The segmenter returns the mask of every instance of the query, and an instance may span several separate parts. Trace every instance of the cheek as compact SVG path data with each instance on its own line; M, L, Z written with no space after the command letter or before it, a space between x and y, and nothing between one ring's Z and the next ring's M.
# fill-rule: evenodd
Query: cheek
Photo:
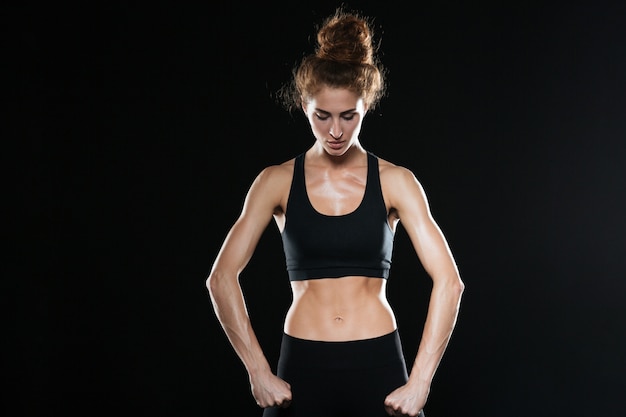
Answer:
M355 121L347 123L342 127L344 128L344 132L349 132L351 133L357 130L359 130L358 129L360 125L359 121Z
M326 121L322 121L318 119L314 118L310 118L309 120L313 130L317 132L323 132L326 128Z

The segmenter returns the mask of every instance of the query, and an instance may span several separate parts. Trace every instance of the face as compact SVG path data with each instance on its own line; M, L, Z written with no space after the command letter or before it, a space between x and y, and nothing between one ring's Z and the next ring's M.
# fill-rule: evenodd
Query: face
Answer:
M358 142L358 137L366 110L363 99L355 93L343 88L332 88L326 87L303 104L303 109L307 117L318 146L322 147L328 154L338 156L342 155L353 145Z

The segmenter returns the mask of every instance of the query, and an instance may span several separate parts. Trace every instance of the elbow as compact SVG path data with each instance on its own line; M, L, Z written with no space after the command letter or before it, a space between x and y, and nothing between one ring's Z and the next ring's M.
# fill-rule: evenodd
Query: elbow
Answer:
M205 285L210 295L213 296L217 290L220 284L220 274L213 270L209 275L205 281Z
M453 293L459 303L465 290L465 285L461 278L457 276L457 278L452 282L451 287L451 293Z
M449 297L458 301L460 300L465 290L465 285L458 275L454 276L441 282L441 286L438 286L439 289L445 293L447 297Z
M211 280L211 275L210 275L206 278L205 282L205 286L210 293L211 291L211 284L212 278Z
M236 274L232 274L228 271L217 269L213 269L205 281L205 285L211 297L214 298L217 294L227 292L231 286L233 280L236 280Z
M458 294L460 298L463 293L464 293L465 289L465 283L459 278L458 278L455 283L454 285L454 289Z

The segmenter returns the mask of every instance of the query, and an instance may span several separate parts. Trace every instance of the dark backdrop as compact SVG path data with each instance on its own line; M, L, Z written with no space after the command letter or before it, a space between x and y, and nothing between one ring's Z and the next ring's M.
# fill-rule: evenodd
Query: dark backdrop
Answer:
M3 376L8 383L3 415L11 416L260 416L249 390L246 374L214 316L204 282L224 236L237 215L252 179L266 165L279 163L308 148L313 140L303 117L289 115L274 102L272 94L289 76L293 64L312 47L314 27L336 4L293 2L287 4L222 2L201 5L174 3L3 6L4 134L2 158L10 170L5 177L5 257L3 276L5 316ZM428 416L622 416L625 371L626 186L626 8L622 2L411 3L369 1L347 4L375 17L377 34L382 36L382 61L388 69L389 93L378 109L366 117L361 139L365 147L384 158L412 169L425 187L434 216L448 238L467 287L456 330L436 376L426 411ZM272 223L242 277L252 319L269 359L275 364L283 319L290 297L279 235ZM430 285L402 230L398 231L388 295L396 311L408 360L416 353Z

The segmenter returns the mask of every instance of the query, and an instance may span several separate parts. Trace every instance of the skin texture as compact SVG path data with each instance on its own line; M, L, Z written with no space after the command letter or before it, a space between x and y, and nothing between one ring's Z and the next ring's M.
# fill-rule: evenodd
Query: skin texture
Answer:
M384 401L388 415L417 416L426 403L433 377L443 355L455 325L464 286L445 238L431 215L424 190L410 170L379 159L380 178L390 226L394 232L400 220L407 232L417 255L433 282L427 316L418 352L410 370L408 382L390 393ZM273 218L281 232L285 224L285 213L294 164L292 159L282 164L268 167L260 172L247 193L241 214L230 230L214 262L207 284L215 312L231 344L247 370L253 396L260 407L289 406L292 396L289 384L273 373L253 330L238 277L249 261L264 230ZM326 87L302 103L316 142L305 153L305 172L307 192L314 208L325 215L342 215L354 211L363 198L367 171L367 155L358 138L367 107L358 95L346 89ZM305 339L331 341L357 340L385 335L396 329L396 320L386 298L384 279L351 276L340 278L291 282L293 297L284 325L286 334Z

